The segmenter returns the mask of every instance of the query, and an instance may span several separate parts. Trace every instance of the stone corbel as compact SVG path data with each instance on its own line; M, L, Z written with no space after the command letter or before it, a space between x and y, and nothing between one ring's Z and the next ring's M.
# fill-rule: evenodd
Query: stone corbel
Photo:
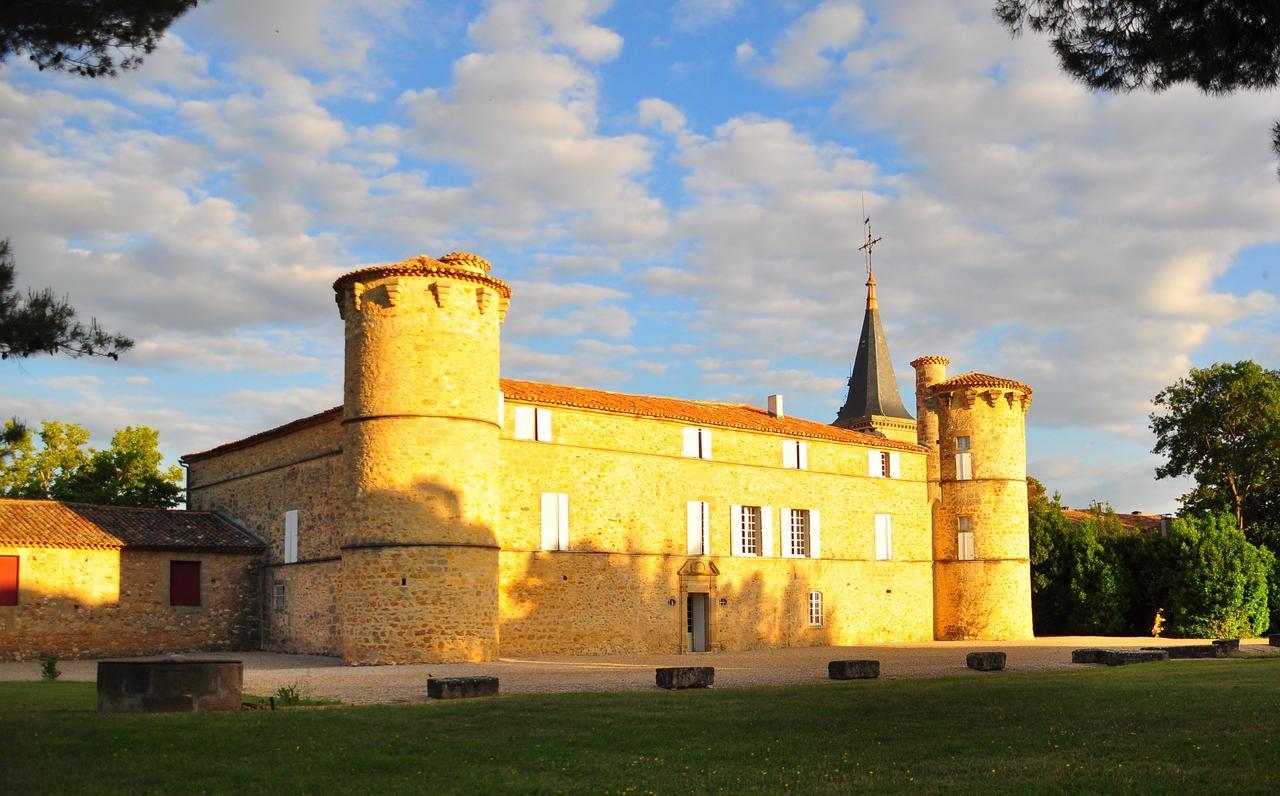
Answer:
M977 395L975 391L971 389L966 389L959 392L962 404L965 409L972 408L976 400Z
M479 310L481 314L484 314L491 303L493 294L484 287L478 287L476 290L476 297Z
M993 408L996 406L996 402L1000 394L999 391L993 390L988 390L981 393L981 396L988 406Z
M385 288L388 300L388 306L393 307L400 303L406 286L403 280L399 279L395 279L385 285Z
M352 284L353 307L356 311L360 311L362 308L362 297L366 289L365 284L357 281Z
M499 323L502 323L505 319L508 310L510 305L510 298L505 296L500 296L498 305Z
M431 289L438 307L443 307L452 285L444 282L436 282L431 285Z
M345 321L347 317L344 298L346 297L341 293L335 292L334 298L337 305L340 319Z

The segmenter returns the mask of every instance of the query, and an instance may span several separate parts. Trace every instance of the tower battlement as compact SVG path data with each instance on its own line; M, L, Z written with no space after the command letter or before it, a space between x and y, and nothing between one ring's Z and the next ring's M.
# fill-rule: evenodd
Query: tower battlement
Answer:
M491 266L487 260L473 253L453 252L438 258L422 255L396 263L370 266L349 272L338 278L333 286L340 317L346 321L349 312L362 312L369 300L388 310L406 303L409 307L426 308L433 303L438 308L467 306L474 298L474 305L481 314L496 309L499 324L505 320L512 293L510 286L489 274ZM431 301L422 301L424 290L430 293Z

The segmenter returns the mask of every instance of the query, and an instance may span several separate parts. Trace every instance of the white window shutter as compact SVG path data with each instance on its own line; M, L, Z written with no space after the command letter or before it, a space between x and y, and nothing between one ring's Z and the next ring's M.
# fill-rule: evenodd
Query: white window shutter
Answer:
M289 510L284 513L284 563L295 563L298 559L298 510Z
M700 444L700 454L702 459L711 459L712 455L711 438L712 434L710 429L698 429Z
M972 560L975 558L974 553L974 536L972 532L960 532L958 535L958 558L962 560Z
M558 496L557 515L558 549L564 551L569 549L569 518L568 495L561 492Z
M794 468L798 467L798 452L796 448L796 441L792 440L782 440L782 446L783 462L782 466L785 468Z
M818 509L809 509L809 554L811 558L821 558L820 513Z
M688 427L683 429L683 450L682 455L686 457L698 457L699 453L699 430L696 428Z
M890 452L890 477L896 479L901 477L900 468L900 454L897 452Z
M499 426L502 427L505 425L505 395L500 389L497 394L497 421Z
M892 560L893 556L892 520L892 515L883 515L884 519L886 547L886 560Z
M702 533L702 503L698 501L689 501L687 505L687 555L701 555Z
M791 538L791 509L783 507L780 511L780 520L779 529L781 553L783 558L794 557Z
M559 496L555 493L541 493L541 550L558 550L559 536Z
M735 504L731 506L731 555L735 556L739 556L743 555L743 537L742 506Z
M551 441L552 437L551 424L551 409L539 408L536 411L535 436L538 441Z
M711 555L709 540L709 528L710 524L709 511L709 503L703 502L701 505L701 551L703 555Z
M874 518L874 545L875 549L874 554L876 560L883 560L887 558L887 548L885 530L885 515L876 514Z
M868 472L871 477L875 478L882 477L882 468L880 456L880 452L876 450L870 450L868 453Z
M773 557L773 546L772 507L768 506L761 506L760 513L761 555L767 557Z
M514 409L514 418L515 422L514 435L516 439L525 440L533 440L535 431L535 413L533 407L525 406L516 406Z
M798 469L808 469L807 454L807 442L803 441L799 441L796 443L797 453L797 465Z

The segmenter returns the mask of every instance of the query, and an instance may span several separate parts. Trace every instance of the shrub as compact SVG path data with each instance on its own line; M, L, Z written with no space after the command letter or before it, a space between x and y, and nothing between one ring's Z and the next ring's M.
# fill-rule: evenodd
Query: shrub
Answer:
M49 655L41 657L41 680L53 682L60 677L62 673L58 668L58 659L54 656Z
M1162 556L1167 623L1166 634L1172 637L1228 638L1254 636L1266 630L1270 620L1268 609L1268 591L1276 559L1269 551L1249 543L1230 514L1175 519Z

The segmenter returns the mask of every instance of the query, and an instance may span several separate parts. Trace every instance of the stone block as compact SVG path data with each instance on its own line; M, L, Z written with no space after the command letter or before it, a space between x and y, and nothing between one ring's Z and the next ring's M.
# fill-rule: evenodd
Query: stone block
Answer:
M656 683L658 687L668 689L703 688L712 686L714 682L714 667L664 667L656 669Z
M1111 666L1124 665L1147 662L1164 661L1169 659L1169 652L1162 650L1105 649L1101 651L1098 662Z
M981 652L970 652L966 657L967 667L979 671L997 671L1005 669L1006 659L1006 653L999 651L985 651Z
M1162 647L1141 647L1142 651L1166 651L1170 659L1217 658L1226 657L1227 652L1225 648L1219 646L1215 643L1199 645L1186 645Z
M1237 652L1239 649L1240 639L1236 638L1234 639L1219 639L1212 641L1213 644L1222 648L1227 655Z
M879 677L880 671L880 664L878 660L836 660L828 662L828 675L831 680L875 679Z
M1071 662L1093 664L1101 663L1101 656L1106 650L1099 648L1080 648L1072 651Z
M103 713L142 713L229 711L241 709L243 668L241 661L200 660L166 661L102 661L98 663L97 678L98 710Z
M471 676L469 677L429 678L427 682L428 697L434 699L458 699L478 697L495 696L499 694L499 678L491 676Z
M1280 647L1280 634L1273 634L1268 637L1268 645L1273 646Z

